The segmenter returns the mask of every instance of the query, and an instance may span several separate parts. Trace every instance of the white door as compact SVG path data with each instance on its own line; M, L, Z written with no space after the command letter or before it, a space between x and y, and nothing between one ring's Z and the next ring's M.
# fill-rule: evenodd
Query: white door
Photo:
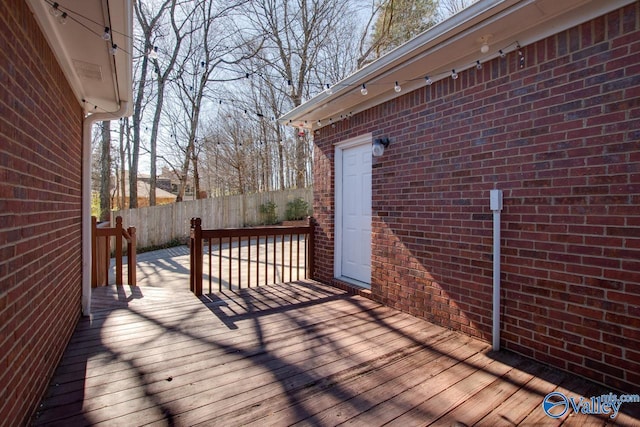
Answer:
M342 150L341 211L341 277L356 280L362 285L369 285L371 276L371 192L372 160L371 146L370 142Z

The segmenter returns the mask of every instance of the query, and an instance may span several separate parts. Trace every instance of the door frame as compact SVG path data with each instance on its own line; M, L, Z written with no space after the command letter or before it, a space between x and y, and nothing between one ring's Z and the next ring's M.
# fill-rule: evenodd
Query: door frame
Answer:
M334 223L334 278L349 282L356 282L355 285L361 286L361 282L357 282L352 279L346 278L342 276L342 231L343 221L342 217L343 211L342 203L343 177L343 152L347 149L367 144L372 145L372 133L368 133L339 142L335 144L334 161L335 180L334 181L334 204L335 208Z

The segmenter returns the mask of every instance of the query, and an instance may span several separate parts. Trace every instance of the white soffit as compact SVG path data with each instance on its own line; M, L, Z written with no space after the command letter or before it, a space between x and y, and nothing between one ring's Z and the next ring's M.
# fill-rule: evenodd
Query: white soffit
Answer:
M440 77L449 76L451 70L461 71L475 65L476 61L485 62L499 56L498 50L503 49L505 53L514 52L517 41L523 47L634 2L635 0L480 0L468 8L421 34L333 86L331 94L323 92L279 118L281 124L316 130L318 119L326 126L331 118L335 121L375 106L425 85L424 76ZM490 50L484 54L479 51L485 35L490 35L488 42ZM397 80L402 87L402 93L396 93L393 86ZM367 86L368 95L364 96L359 92L363 83Z
M64 26L51 12L54 2L47 0L26 0L30 7L37 21L79 102L84 102L85 113L117 112L122 101L132 102L132 60L131 55L133 51L133 0L57 0L59 12L67 12L68 16ZM106 27L110 28L111 40L106 41L101 37ZM117 45L116 54L112 55L112 44Z

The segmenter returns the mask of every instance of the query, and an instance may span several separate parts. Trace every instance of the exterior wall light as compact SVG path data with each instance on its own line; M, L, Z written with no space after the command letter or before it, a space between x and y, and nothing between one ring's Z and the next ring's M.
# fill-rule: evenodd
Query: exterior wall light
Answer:
M376 139L373 141L372 148L372 154L374 157L378 157L382 156L386 147L390 144L390 140L387 138L379 138L381 139Z

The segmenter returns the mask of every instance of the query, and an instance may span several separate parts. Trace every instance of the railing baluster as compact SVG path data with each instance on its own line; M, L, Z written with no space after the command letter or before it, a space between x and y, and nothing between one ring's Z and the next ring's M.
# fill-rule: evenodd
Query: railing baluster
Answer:
M228 264L226 269L229 290L233 290L233 283L235 270L234 261L234 244L237 244L237 289L248 288L254 285L283 283L301 279L300 268L304 268L304 278L308 277L313 270L313 227L311 223L305 227L268 227L244 229L203 230L196 225L196 221L202 223L198 218L192 222L191 244L191 268L193 272L199 268L200 282L192 274L191 289L195 292L202 292L202 284L204 255L202 251L204 238L209 246L209 292L212 292L213 273L215 269L213 262L214 241L217 240L218 260L217 274L218 278L218 291L222 291L223 273L223 257ZM261 271L262 251L264 249L264 272ZM252 277L252 267L255 262L255 282ZM223 243L227 243L229 247L223 255ZM272 239L272 261L270 257L270 239ZM247 245L246 254L243 247L245 240ZM302 249L300 239L304 240ZM197 242L201 242L199 251ZM268 268L273 269L272 276ZM196 262L199 254L200 262ZM256 236L255 243L252 236ZM294 267L296 271L295 276L293 272ZM284 245L289 245L288 250ZM303 256L305 261L300 261ZM260 279L263 274L264 280Z
M209 267L209 292L211 295L212 291L212 241L211 237L209 237L208 242L208 247Z
M297 265L296 268L296 280L300 280L300 276L299 271L300 273L300 238L301 234L297 234L296 254Z
M229 264L228 274L229 272L228 290L232 290L232 256L233 258L232 251L233 237L229 237L228 254Z
M292 251L292 244L293 234L289 234L289 281L292 281L292 268L293 264Z
M273 256L273 280L272 284L278 283L277 282L276 276L277 268L277 236L274 232L274 243L273 247L274 251Z
M222 288L222 237L218 237L218 246L217 250L218 252L218 260L219 264L218 273L218 291L221 292Z
M260 286L259 276L260 264L260 236L257 236L256 259L257 257L256 270L256 286Z
M265 266L264 271L265 275L264 284L267 285L268 283L268 236L269 235L265 236Z

